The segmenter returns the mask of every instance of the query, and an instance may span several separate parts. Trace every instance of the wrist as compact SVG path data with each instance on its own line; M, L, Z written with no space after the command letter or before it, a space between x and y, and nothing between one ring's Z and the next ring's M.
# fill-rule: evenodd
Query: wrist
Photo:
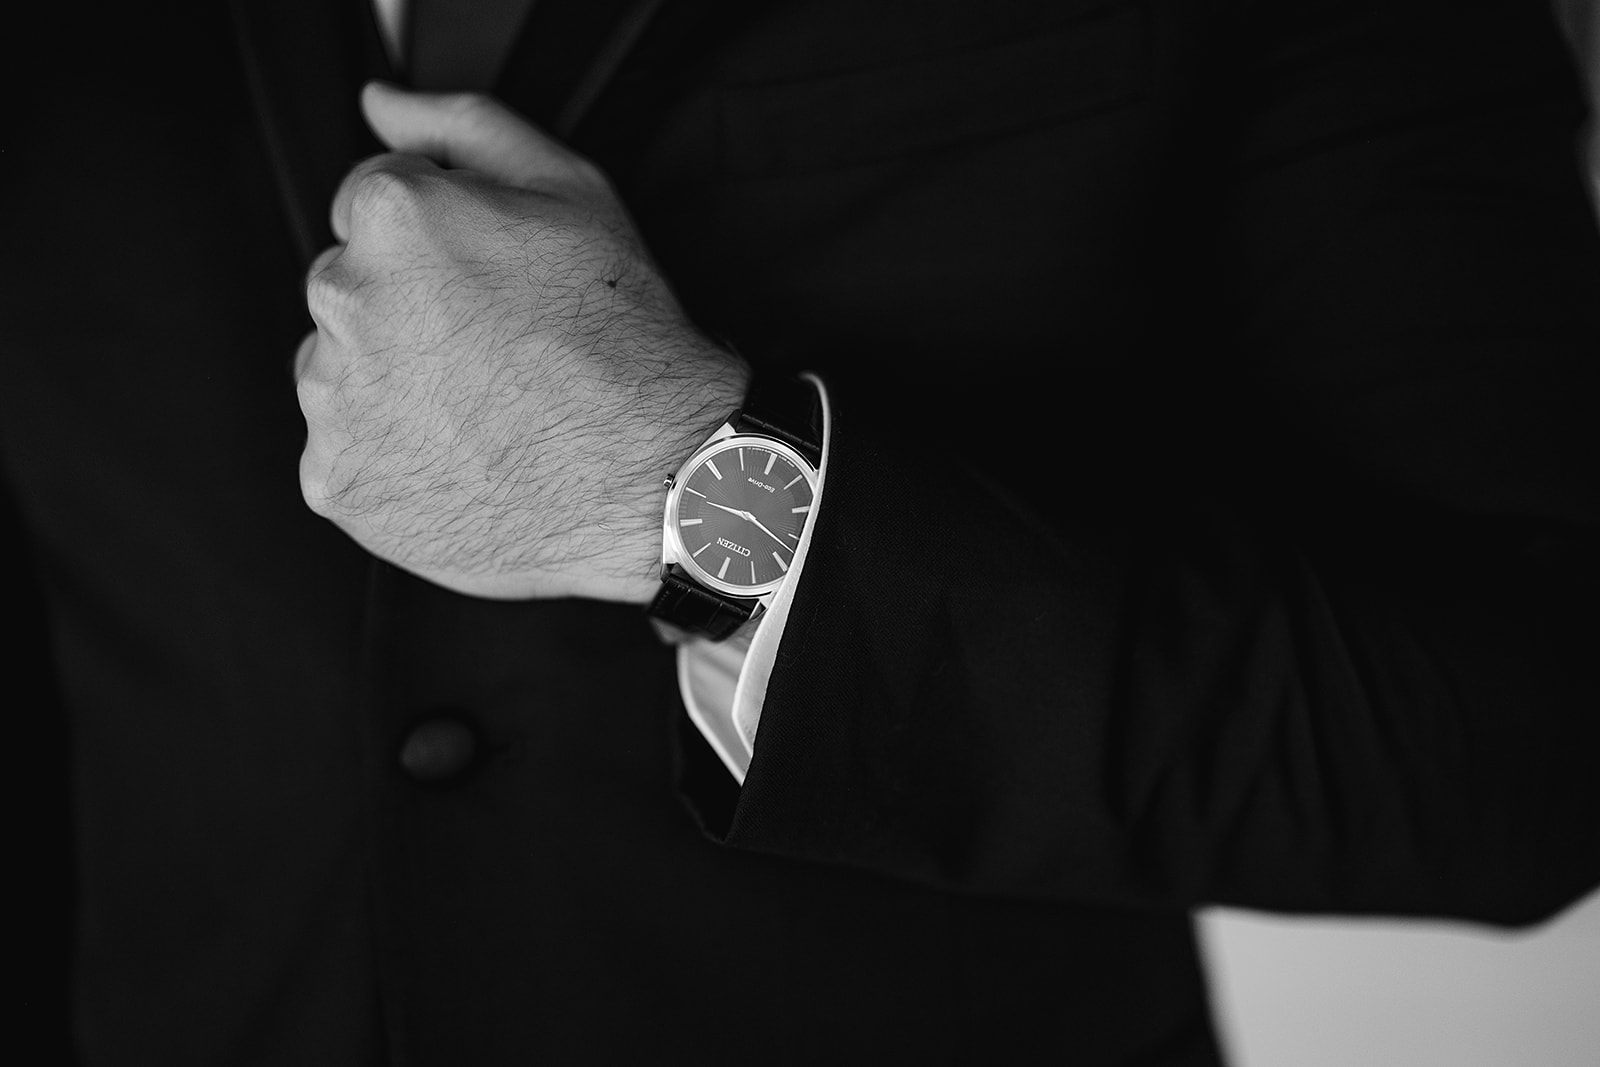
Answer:
M618 564L614 571L600 578L592 597L647 605L659 591L662 543L662 524L667 498L666 482L697 449L742 406L752 374L742 359L723 349L707 345L670 362L673 368L694 368L693 374L665 374L641 386L637 411L653 413L653 418L630 420L624 438L631 458L620 482L627 490L618 498L619 513L606 531L615 551L607 554Z

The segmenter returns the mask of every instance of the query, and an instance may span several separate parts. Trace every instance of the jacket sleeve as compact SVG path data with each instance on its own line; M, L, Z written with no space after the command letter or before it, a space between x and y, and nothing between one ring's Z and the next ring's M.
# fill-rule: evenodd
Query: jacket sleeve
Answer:
M1197 323L1191 418L1109 440L1089 415L1103 401L1092 378L1069 384L1058 421L1005 448L993 433L907 432L837 388L829 495L771 681L750 772L738 795L690 794L710 832L729 846L856 867L954 890L1164 910L1213 903L1283 910L1437 915L1516 924L1544 918L1600 882L1600 458L1594 365L1600 354L1600 249L1574 146L1584 112L1570 60L1546 19L1456 7L1265 4L1242 11L1214 131L1228 165L1207 229L1214 243L1213 321ZM1225 444L1194 452L1185 442L1195 432ZM1008 412L986 412L983 426L1005 430Z

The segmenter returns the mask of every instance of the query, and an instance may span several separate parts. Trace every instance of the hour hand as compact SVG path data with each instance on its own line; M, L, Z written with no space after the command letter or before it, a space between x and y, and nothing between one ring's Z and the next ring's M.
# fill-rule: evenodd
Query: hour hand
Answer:
M748 512L736 509L719 504L706 499L705 503L711 506L730 513L742 518L750 519L751 517Z

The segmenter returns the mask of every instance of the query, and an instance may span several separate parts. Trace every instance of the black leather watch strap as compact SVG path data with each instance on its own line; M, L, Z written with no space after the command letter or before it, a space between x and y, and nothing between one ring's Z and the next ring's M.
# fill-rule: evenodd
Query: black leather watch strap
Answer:
M753 599L735 598L703 587L681 575L675 566L664 575L661 588L649 608L649 614L678 628L719 641L730 636L752 617L759 602Z
M749 389L743 406L731 423L737 432L765 434L786 442L801 452L815 468L820 466L823 438L821 397L812 381L790 376L756 378Z

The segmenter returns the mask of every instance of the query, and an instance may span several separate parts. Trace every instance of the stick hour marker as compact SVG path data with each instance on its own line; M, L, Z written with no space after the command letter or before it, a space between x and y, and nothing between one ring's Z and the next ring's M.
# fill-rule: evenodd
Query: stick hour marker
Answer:
M722 480L723 476L714 461L708 460L706 465L718 480Z
M791 512L796 514L809 512L811 506L809 503L804 505L798 506L791 509Z
M688 492L693 493L698 496L705 498L705 494L702 493L690 487L686 486L683 488Z
M771 554L782 571L786 573L788 569L788 565L784 561L775 551Z
M745 470L745 458L744 453L745 451L742 447L737 450L738 454L741 471Z
M770 453L768 461L763 471L763 476L769 474L778 457L776 453Z
M803 474L798 474L782 487L786 490L803 478Z
M708 548L710 547L711 542L708 542L704 545L703 545L692 553L692 558L697 556Z
M717 578L720 580L724 578L731 562L731 557L725 557L717 574Z
M757 580L755 566L752 559L750 562L750 581L752 585L756 584Z
M699 518L686 518L680 520L680 526L689 526L702 524L704 520Z

